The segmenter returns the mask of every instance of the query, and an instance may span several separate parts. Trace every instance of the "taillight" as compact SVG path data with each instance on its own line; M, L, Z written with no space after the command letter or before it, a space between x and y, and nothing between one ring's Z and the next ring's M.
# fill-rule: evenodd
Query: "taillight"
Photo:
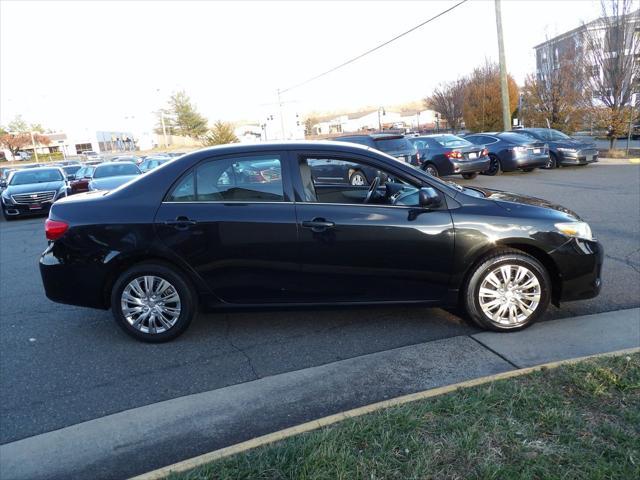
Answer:
M481 152L481 156L488 156L489 154L488 149L484 148Z
M463 158L462 152L458 151L453 150L455 151L446 152L445 155L448 157L446 158L461 159Z
M48 219L45 222L45 232L47 240L56 240L63 236L63 234L68 230L69 225L65 222Z

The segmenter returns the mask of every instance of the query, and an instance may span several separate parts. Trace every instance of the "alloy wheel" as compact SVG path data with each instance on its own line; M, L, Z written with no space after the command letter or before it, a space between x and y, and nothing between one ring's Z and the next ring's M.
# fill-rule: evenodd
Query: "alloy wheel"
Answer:
M515 327L525 323L534 313L539 305L542 293L540 282L535 274L525 266L513 264L504 264L487 273L480 285L478 296L479 305L482 311L490 321L500 326Z
M365 178L362 173L356 172L351 177L350 181L351 185L358 186L363 186L367 183Z
M143 333L152 334L164 333L173 327L179 319L181 311L181 299L175 287L169 282L161 277L150 275L146 275L135 278L126 285L121 294L121 307L124 318L132 327Z
M425 167L425 172L430 175L434 177L438 177L438 171L436 167L430 164Z

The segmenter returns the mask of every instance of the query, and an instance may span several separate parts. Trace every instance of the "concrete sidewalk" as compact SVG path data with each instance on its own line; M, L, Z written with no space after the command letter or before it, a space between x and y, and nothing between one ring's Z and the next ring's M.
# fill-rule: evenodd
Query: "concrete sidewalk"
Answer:
M524 331L505 334L485 332L394 349L266 378L134 409L0 446L0 475L1 479L74 478L124 478L316 418L397 396L537 364L640 346L640 309L633 309L539 323Z

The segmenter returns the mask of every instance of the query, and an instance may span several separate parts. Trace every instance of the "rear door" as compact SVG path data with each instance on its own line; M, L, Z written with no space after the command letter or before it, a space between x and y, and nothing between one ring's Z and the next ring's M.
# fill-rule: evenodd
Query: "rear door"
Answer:
M297 231L295 209L291 196L290 182L283 166L287 152L264 152L212 158L201 162L178 181L165 199L156 215L156 229L161 240L207 283L215 295L222 301L236 304L277 303L294 299L299 269L297 262Z

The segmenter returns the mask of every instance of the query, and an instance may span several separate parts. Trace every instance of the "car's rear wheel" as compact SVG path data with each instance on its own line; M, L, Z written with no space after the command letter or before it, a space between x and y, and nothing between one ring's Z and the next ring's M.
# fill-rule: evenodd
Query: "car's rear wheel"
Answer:
M349 183L354 186L364 186L368 184L366 177L361 171L357 170L351 174L350 180L349 178Z
M434 177L439 177L439 172L437 168L434 164L430 163L427 163L424 167L424 171L428 174Z
M485 175L492 176L499 175L502 171L502 170L499 158L495 155L491 154L489 156L490 158L490 162L489 167L486 171L482 172Z
M472 173L463 173L462 176L465 179L473 179L477 177L478 175L477 171Z
M136 265L123 273L114 284L111 296L111 307L115 320L124 331L138 340L155 343L167 341L175 338L184 332L191 322L196 312L196 297L186 279L171 267L162 263L150 262Z
M548 273L543 265L535 258L519 250L504 249L486 257L471 273L464 292L464 307L471 320L480 327L496 331L513 331L527 327L537 320L546 310L550 301L551 283Z

